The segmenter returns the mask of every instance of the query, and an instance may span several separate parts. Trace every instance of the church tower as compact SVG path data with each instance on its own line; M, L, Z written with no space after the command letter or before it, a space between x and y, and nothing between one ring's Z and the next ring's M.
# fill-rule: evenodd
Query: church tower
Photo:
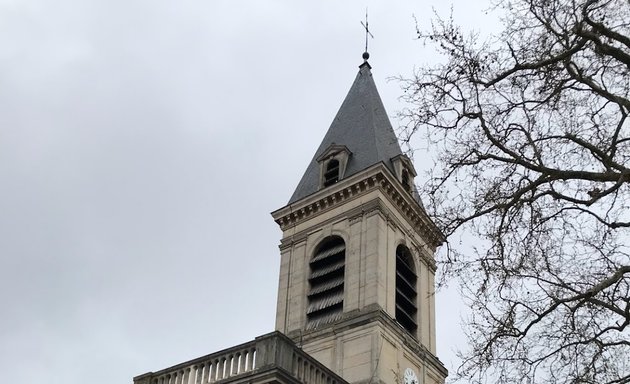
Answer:
M280 248L281 260L275 331L246 342L159 370L134 377L134 384L442 384L448 372L436 356L434 288L434 251L444 240L443 235L427 215L414 185L416 173L410 160L402 152L376 88L365 52L363 63L341 107L287 205L271 214L283 232Z
M411 161L402 152L375 85L366 53L357 76L330 127L287 205L271 214L283 232L280 245L281 261L276 321L276 329L289 337L301 348L350 383L425 384L443 383L448 371L436 357L434 289L435 262L433 252L444 240L443 235L427 215L414 185L415 170Z

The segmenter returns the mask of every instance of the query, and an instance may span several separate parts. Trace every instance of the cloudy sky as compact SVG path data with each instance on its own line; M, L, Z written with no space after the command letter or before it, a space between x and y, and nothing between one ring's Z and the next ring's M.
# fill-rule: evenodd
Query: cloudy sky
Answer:
M360 24L368 5L374 39L369 42L374 77L395 127L401 85L387 78L411 74L415 66L435 61L433 54L415 39L414 17L427 28L434 8L446 16L452 3L433 1L151 0L0 0L0 308L0 368L4 381L14 383L130 383L134 375L156 370L242 342L273 330L279 259L278 245L281 233L268 213L285 205L352 83L363 53L364 33ZM438 356L452 369L454 348L464 347L457 331L461 310L453 290L438 293ZM462 0L453 2L454 18L473 27L482 23L485 9ZM423 149L416 154L417 168L424 168Z

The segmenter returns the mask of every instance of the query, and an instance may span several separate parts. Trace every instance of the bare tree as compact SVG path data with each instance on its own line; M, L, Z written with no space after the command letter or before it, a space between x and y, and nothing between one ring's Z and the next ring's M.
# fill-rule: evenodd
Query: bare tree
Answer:
M459 276L472 312L467 328L470 348L462 353L463 361L457 376L473 382L528 383L630 383L630 126L627 119L630 107L630 3L626 0L514 0L497 2L495 10L502 14L503 33L483 41L475 34L464 35L452 20L436 19L431 32L419 32L420 38L433 43L444 56L443 64L418 70L413 78L404 80L406 100L413 106L402 113L408 123L402 135L409 142L418 131L425 132L439 152L438 161L424 190L428 209L449 238L449 250L442 259L447 277ZM454 239L470 230L478 238L473 247L463 248Z

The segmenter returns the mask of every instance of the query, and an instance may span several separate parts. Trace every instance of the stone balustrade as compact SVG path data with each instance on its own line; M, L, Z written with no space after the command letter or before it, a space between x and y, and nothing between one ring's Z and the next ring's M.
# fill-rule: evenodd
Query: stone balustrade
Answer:
M249 377L278 370L291 377L297 382L309 384L346 384L343 379L301 350L287 337L278 331L258 337L253 341L246 343L167 368L157 372L150 372L134 378L134 384L205 384L236 380L240 381Z

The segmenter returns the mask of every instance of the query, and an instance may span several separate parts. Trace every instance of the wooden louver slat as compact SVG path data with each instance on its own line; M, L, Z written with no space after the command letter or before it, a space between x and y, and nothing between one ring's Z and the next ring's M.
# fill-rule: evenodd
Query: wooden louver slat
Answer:
M322 260L331 256L335 256L345 251L345 243L344 245L343 243L336 246L326 249L319 251L313 258L310 262L312 264L318 261Z
M340 277L333 278L322 283L318 284L310 289L308 296L313 296L327 291L336 288L341 287L344 283L344 276L338 276Z

